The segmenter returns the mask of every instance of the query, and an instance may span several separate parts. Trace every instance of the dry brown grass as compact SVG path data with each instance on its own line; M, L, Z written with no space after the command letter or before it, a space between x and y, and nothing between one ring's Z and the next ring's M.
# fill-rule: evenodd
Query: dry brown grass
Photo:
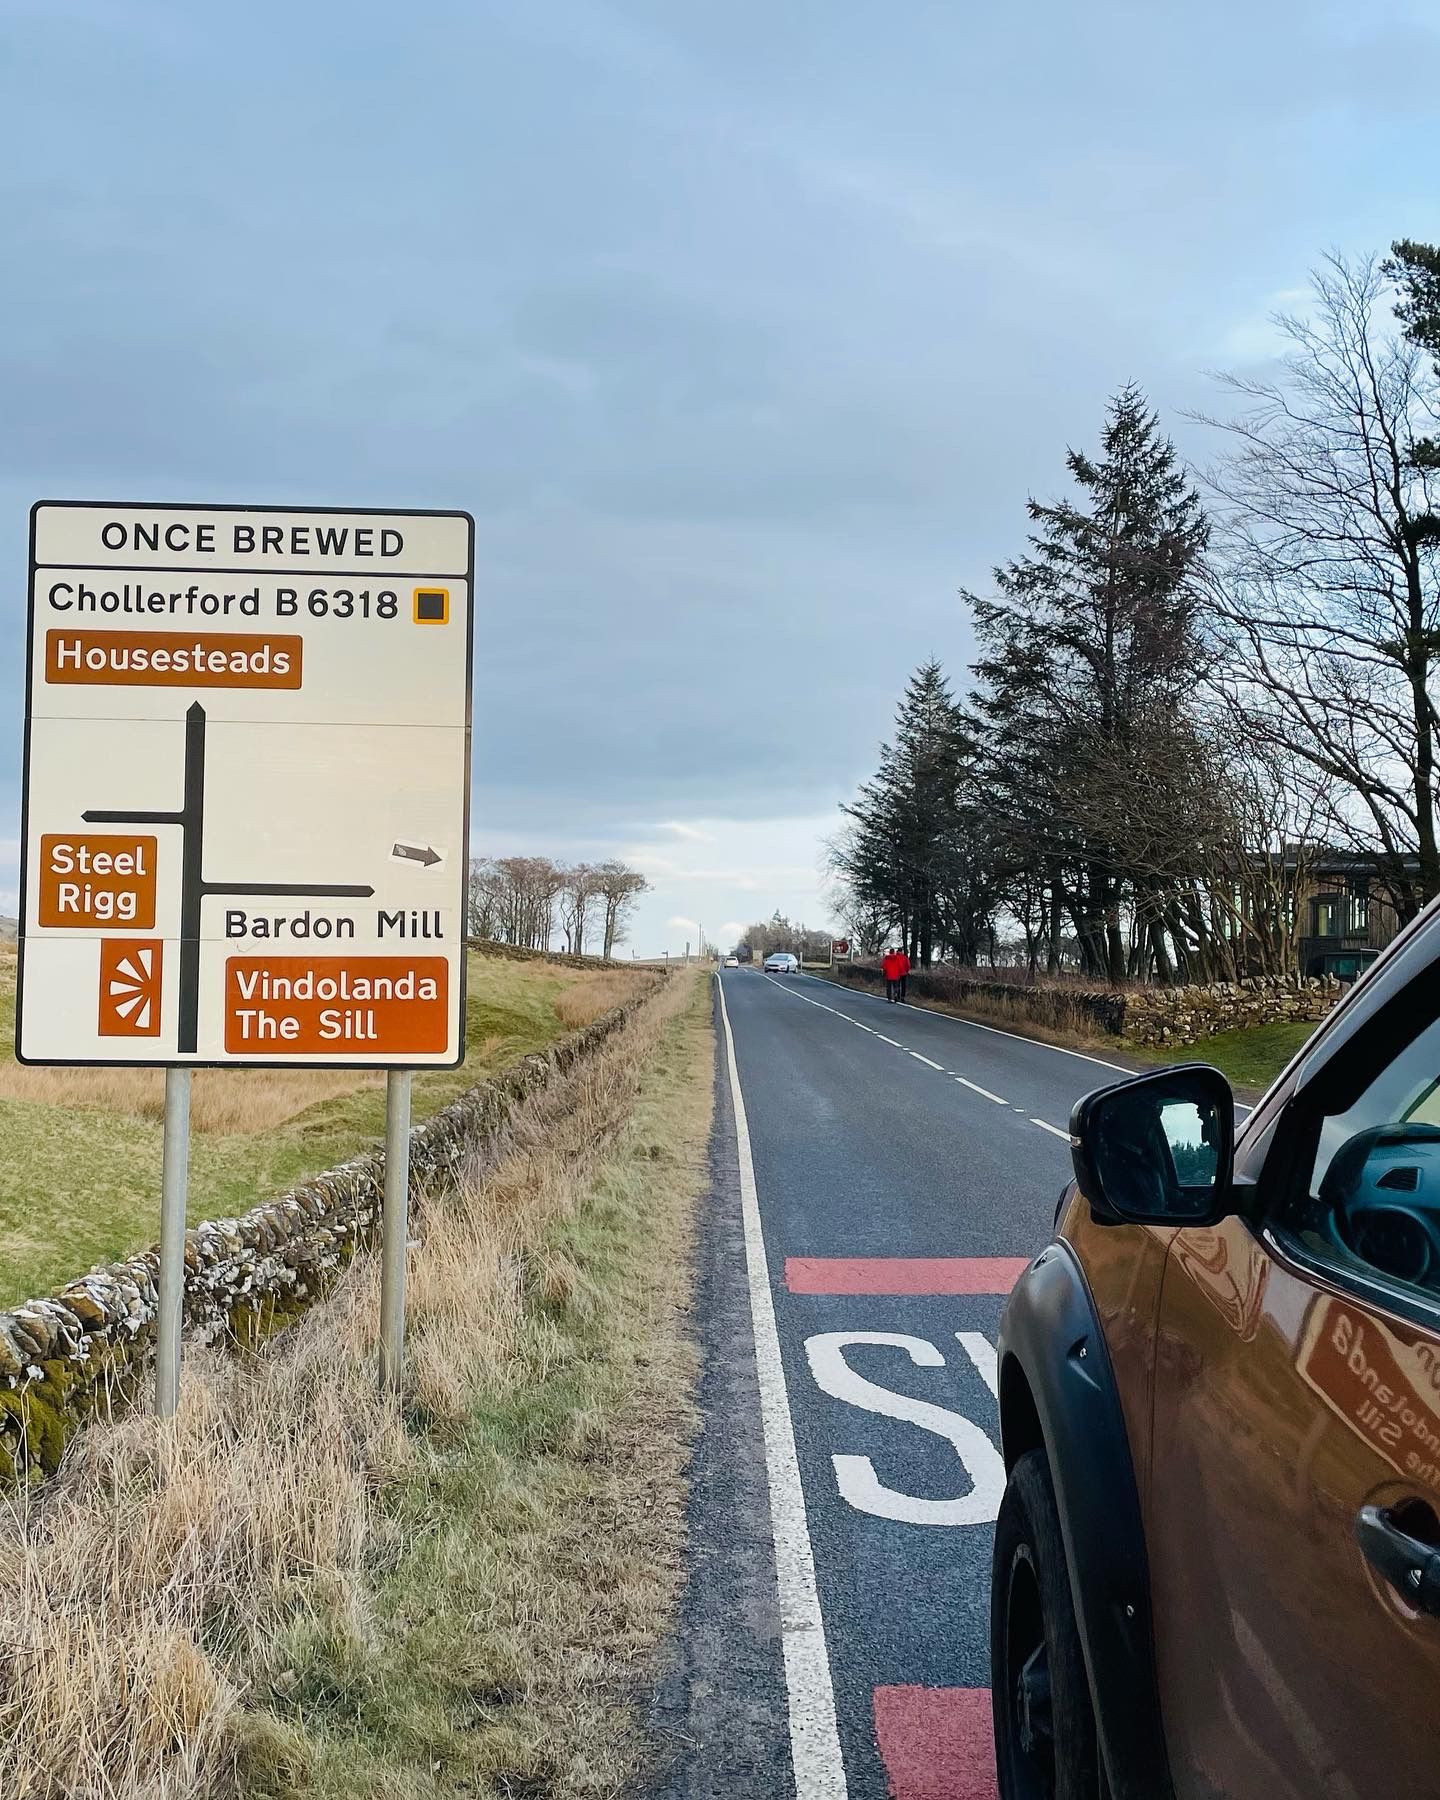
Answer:
M554 1006L558 1016L567 1029L580 1029L626 1001L635 992L635 974L627 970L602 970L583 975L577 983L558 996Z
M690 1208L703 1180L709 1113L708 1014L699 982L670 982L598 1056L521 1120L514 1153L427 1206L410 1272L408 1404L403 1413L374 1392L378 1279L372 1259L356 1264L330 1302L250 1363L191 1357L179 1419L165 1425L140 1417L83 1435L62 1480L0 1529L0 1793L13 1800L196 1800L197 1796L383 1793L390 1800L442 1793L584 1795L617 1792L634 1761L628 1706L634 1664L658 1639L677 1584L690 1357L680 1335Z
M191 1120L193 1130L220 1135L270 1130L318 1102L383 1084L383 1074L358 1070L309 1071L280 1069L210 1070L197 1070L192 1079ZM164 1076L159 1070L25 1067L10 1061L0 1061L0 1099L107 1111L154 1121L163 1118Z

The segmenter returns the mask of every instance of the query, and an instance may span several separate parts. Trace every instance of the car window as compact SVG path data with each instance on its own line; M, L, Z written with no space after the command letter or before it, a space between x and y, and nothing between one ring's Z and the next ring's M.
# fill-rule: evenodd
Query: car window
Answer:
M1385 1059L1366 1045L1366 1063L1347 1086L1341 1083L1311 1119L1290 1193L1271 1220L1278 1230L1294 1234L1308 1252L1332 1265L1339 1272L1380 1278L1440 1306L1440 1019L1417 1020L1412 1012L1408 1023L1421 1027Z

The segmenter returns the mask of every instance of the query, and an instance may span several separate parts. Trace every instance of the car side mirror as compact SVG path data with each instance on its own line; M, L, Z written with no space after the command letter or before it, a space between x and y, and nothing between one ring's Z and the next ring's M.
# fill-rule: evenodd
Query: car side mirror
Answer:
M1227 1080L1217 1069L1201 1063L1166 1068L1092 1093L1077 1102L1069 1119L1074 1173L1080 1189L1100 1222L1187 1225L1213 1225L1233 1210L1234 1099Z

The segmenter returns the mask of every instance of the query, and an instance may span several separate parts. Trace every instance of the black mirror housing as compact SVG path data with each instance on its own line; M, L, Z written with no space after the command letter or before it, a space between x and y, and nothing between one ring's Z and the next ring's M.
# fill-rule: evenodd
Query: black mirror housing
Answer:
M1212 1225L1233 1211L1234 1098L1227 1079L1215 1068L1197 1062L1158 1070L1089 1094L1076 1103L1069 1121L1075 1179L1099 1222L1187 1226Z

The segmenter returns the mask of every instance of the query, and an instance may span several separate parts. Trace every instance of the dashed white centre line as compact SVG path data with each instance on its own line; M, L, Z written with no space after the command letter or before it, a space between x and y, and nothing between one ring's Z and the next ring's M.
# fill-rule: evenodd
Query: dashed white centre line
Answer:
M1030 1122L1053 1135L1070 1143L1070 1133L1054 1126L1043 1120L1031 1117Z
M964 1077L954 1076L957 1083L993 1102L1003 1105L1010 1104L999 1096Z
M890 1038L884 1034L877 1032L873 1033L879 1040L892 1046L892 1047L903 1048L899 1041Z
M910 1050L909 1053L912 1057L939 1072L945 1072L942 1066L917 1052Z

